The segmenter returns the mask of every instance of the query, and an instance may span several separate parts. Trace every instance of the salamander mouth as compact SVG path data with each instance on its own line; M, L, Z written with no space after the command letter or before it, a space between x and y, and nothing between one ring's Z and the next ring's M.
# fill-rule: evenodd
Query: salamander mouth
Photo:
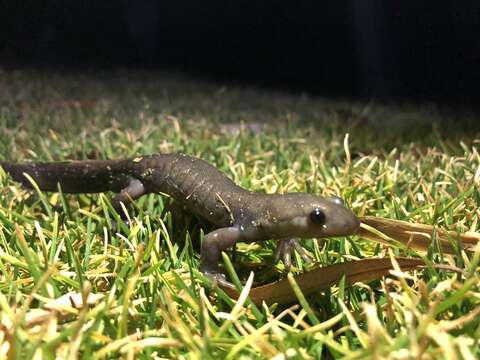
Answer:
M303 216L299 216L287 221L283 221L276 224L277 229L281 229L280 232L285 236L322 238L353 235L357 232L360 226L360 221L356 216L351 213L346 216L342 216L340 221L340 217L333 221L321 225L312 223L309 221L308 217Z
M340 222L336 222L329 230L328 224L326 227L325 232L330 234L326 236L348 236L357 233L360 227L360 220L354 215L353 215Z

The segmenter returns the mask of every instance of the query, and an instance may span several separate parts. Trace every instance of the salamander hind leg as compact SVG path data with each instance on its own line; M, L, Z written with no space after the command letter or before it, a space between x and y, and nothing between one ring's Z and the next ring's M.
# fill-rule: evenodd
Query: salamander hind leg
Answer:
M283 261L286 271L289 271L291 267L291 257L295 250L297 251L304 261L308 263L312 263L312 258L305 250L299 242L299 239L293 238L285 239L280 240L277 246L275 254L275 262L277 262L281 259Z
M122 204L126 205L130 202L137 199L146 193L145 187L141 181L137 179L132 178L126 187L119 193L114 197L112 201L112 205L114 208L120 215L123 220L127 220L127 215L123 209Z
M218 264L220 259L221 252L231 247L241 240L241 230L235 227L227 227L218 229L207 234L204 238L201 247L201 263L200 270L206 275L218 283L228 287L233 287L233 285L227 281L221 273L220 273Z

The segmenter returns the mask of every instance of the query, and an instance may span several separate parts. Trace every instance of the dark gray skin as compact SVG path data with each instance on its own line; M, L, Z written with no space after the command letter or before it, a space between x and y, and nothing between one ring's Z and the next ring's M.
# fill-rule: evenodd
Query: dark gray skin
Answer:
M138 157L126 160L92 160L49 163L12 163L0 161L0 165L15 180L30 188L31 184L24 174L30 175L42 191L57 191L59 183L64 193L96 193L108 191L118 192L111 203L119 213L123 214L121 203L127 203L147 193L160 192L168 194L183 204L196 215L212 223L217 229L209 233L204 238L201 247L201 270L218 281L228 285L219 272L218 263L221 252L239 242L251 242L279 239L278 254L282 254L285 266L290 267L290 253L294 247L303 257L305 253L295 240L301 238L319 238L352 235L358 230L360 223L357 217L345 206L339 197L325 198L305 193L267 194L252 192L238 186L215 167L200 159L180 154L161 154Z

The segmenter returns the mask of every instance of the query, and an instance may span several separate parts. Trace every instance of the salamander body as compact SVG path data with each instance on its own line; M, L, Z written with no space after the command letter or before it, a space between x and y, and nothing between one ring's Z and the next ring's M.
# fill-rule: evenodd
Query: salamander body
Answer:
M285 263L289 266L289 253L293 247L300 251L295 240L299 238L317 238L353 235L359 228L359 220L343 203L341 199L336 197L326 198L304 193L266 194L249 191L238 186L215 167L200 159L181 154L160 154L138 157L126 160L94 160L41 163L15 163L0 161L0 165L15 180L30 188L32 183L24 176L25 173L33 178L42 191L57 191L59 183L64 193L94 193L112 191L117 193L112 202L116 210L122 215L121 202L126 203L148 193L159 192L168 194L183 204L195 214L213 224L216 229L205 236L201 248L201 270L219 281L224 281L219 273L218 264L221 251L231 247L239 241L248 242L276 239L280 241L279 249L283 254Z

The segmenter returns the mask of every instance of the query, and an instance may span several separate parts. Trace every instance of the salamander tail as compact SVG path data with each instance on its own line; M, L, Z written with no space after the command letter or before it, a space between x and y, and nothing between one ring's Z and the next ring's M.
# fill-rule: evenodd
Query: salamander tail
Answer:
M25 173L33 175L34 171L29 164L20 164L12 163L0 160L0 165L10 176L14 180L21 183L24 186L28 188L32 188L32 183L24 176L24 172Z
M117 162L113 161L102 161L68 161L44 163L13 163L6 161L0 161L0 165L13 179L28 188L32 188L32 183L24 174L28 174L35 182L42 191L58 191L59 184L65 193L94 193L108 191L119 191L114 184L122 185L120 181L115 181L113 185L111 179L117 179L115 168Z

